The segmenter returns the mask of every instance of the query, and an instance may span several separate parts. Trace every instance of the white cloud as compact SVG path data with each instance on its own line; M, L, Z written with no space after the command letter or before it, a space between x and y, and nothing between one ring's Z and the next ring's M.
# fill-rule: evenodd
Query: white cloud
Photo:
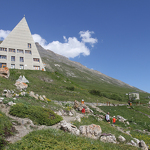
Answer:
M33 34L32 36L35 42L38 42L40 45L44 47L46 44L46 40L41 37L41 36L37 34Z
M62 43L58 41L54 41L50 43L47 44L46 40L41 37L40 35L36 34L33 35L34 41L39 43L40 45L46 49L52 50L54 52L61 55L65 56L69 58L73 58L81 55L86 56L90 55L90 50L86 45L86 43L92 44L90 45L93 47L95 46L93 45L99 41L95 38L93 38L92 39L91 34L95 33L92 31L88 31L88 30L86 31L81 31L79 32L81 39L81 41L80 41L75 37L69 37L67 40L66 36L63 36L63 38L65 42L63 43Z
M95 46L93 45L99 41L95 38L93 38L92 39L91 34L95 34L94 33L93 31L86 30L88 31L81 31L79 32L80 36L81 37L83 42L86 43L90 43L92 46L93 47Z
M88 30L86 31L81 31L79 32L81 39L81 41L80 41L75 37L69 37L67 40L66 36L63 36L64 42L65 43L62 43L58 41L54 41L50 43L47 43L47 41L39 35L38 34L34 34L32 35L35 42L38 42L43 48L51 50L56 53L67 57L69 58L73 58L81 55L86 56L90 55L90 50L86 45L86 43L92 44L90 45L93 47L95 46L93 45L99 41L95 38L93 38L92 39L91 34L95 33L92 31L88 31ZM0 39L4 39L10 32L11 31L0 30Z
M10 32L9 30L5 30L7 31L0 29L0 40L4 40Z

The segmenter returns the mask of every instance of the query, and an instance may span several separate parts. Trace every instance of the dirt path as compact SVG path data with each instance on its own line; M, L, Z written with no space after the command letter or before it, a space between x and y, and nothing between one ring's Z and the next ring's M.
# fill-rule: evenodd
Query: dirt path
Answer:
M13 116L9 114L10 106L6 107L6 105L2 104L0 104L0 109L3 113L7 114L5 115L12 119L13 123L13 128L14 126L17 131L17 134L13 135L15 136L11 136L5 139L11 143L15 143L16 141L21 140L21 138L33 131L35 130L39 130L44 129L53 128L58 129L59 124L56 124L52 126L38 125L34 125L32 121L33 120L31 120L27 118L21 118ZM73 117L69 116L63 116L63 120L67 121L65 122L70 122L75 120L75 119L74 115ZM83 114L79 114L77 113L78 116L81 117L83 116Z

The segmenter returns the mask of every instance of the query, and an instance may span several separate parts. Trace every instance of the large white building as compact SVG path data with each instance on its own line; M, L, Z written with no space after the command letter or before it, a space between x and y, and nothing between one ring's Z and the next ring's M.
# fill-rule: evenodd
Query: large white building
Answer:
M6 66L9 68L21 69L40 70L45 70L40 56L34 41L27 23L25 17L22 18L22 19L10 33L4 40L0 45L0 68Z

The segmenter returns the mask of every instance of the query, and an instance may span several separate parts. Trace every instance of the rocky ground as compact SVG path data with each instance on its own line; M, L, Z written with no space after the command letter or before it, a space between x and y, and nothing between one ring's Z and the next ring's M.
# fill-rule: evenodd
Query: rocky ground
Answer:
M57 129L58 128L58 124L56 124L52 126L38 125L34 125L33 123L30 119L26 118L21 118L13 116L9 114L10 106L7 106L3 104L0 104L1 111L7 115L7 116L13 120L13 128L14 126L17 131L17 132L18 133L13 136L7 137L9 138L5 139L11 143L14 143L19 140L30 132L34 130L39 130L44 129L53 128ZM65 121L70 123L70 122L75 120L75 116L62 116ZM77 113L78 116L82 117L84 115L82 114Z

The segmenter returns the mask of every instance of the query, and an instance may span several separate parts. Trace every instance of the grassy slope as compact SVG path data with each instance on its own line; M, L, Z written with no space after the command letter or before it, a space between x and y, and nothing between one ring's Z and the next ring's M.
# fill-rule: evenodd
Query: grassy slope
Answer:
M97 140L87 139L89 138L80 137L66 133L62 131L58 131L53 129L48 129L50 130L44 130L33 132L26 136L20 141L19 141L8 148L8 150L16 150L25 149L30 150L41 149L45 149L50 150L48 149L61 150L89 150L93 149L98 150L120 150L127 150L125 149L132 150L136 150L139 148L129 146L127 145L119 144L104 143Z
M27 91L34 91L34 92L39 94L40 95L45 95L50 99L54 100L67 101L72 101L76 100L81 101L81 99L83 99L88 102L99 102L106 102L108 101L112 103L116 103L116 101L115 100L111 100L105 97L101 97L92 95L87 91L94 89L100 90L101 92L112 93L116 93L120 94L123 98L123 101L126 102L128 101L128 97L124 94L130 91L130 89L116 86L112 85L114 84L103 83L99 83L96 79L90 80L85 80L78 78L69 78L61 74L57 71L58 72L51 72L45 71L47 72L40 71L22 70L10 69L10 75L9 79L7 79L1 78L0 83L0 92L1 92L5 89L17 89L14 85L16 81L19 77L21 75L23 75L30 81ZM141 93L140 96L142 100L149 94L145 93ZM75 91L70 91L65 88L68 87L75 87Z
M64 149L93 149L91 148L100 149L104 149L108 150L113 148L117 150L122 149L138 149L138 148L121 144L119 144L103 143L99 141L81 137L77 137L73 135L60 131L52 130L43 130L41 131L35 131L26 136L20 141L12 145L8 145L8 149L19 149L39 149L43 146L43 149L60 149L64 146ZM134 106L133 105L134 109L127 109L127 106L107 107L108 106L102 107L103 106L99 107L105 111L105 112L109 111L111 115L111 116L119 114L130 121L130 125L128 126L124 126L124 124L117 121L116 126L120 126L126 130L130 130L132 135L132 136L142 140L142 139L148 144L150 144L149 141L149 137L145 134L140 134L133 130L134 129L145 129L149 127L144 125L146 121L149 126L149 121L147 116L143 117L141 114L133 110L139 110L144 113L150 114L150 110L147 107L143 106ZM97 117L90 116L88 119L86 116L82 119L81 123L77 122L73 123L78 127L81 125L88 125L93 123L101 126L103 133L110 133L115 134L116 138L120 135L124 136L127 140L127 141L131 141L131 137L128 135L122 133L115 128L111 126L111 125L104 121L99 121L96 119ZM63 108L62 107L53 103L52 101L47 103L43 101L37 100L33 98L28 97L24 96L26 97L19 97L13 102L18 103L22 103L26 105L33 106L31 105L37 106L41 106L39 107L45 106L45 108L49 108L54 110L58 110ZM13 99L5 98L4 103L5 103L12 100ZM143 118L144 120L144 124L141 124L141 120L139 120ZM138 124L133 124L133 122L135 122Z

